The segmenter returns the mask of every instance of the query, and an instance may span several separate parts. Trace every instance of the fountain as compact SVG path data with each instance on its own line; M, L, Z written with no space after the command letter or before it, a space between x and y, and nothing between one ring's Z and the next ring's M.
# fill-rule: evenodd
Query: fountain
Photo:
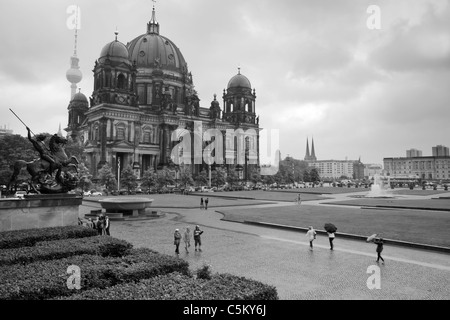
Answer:
M383 185L384 185L383 180L380 176L379 174L375 174L374 177L374 181L372 185L370 190L365 197L368 198L391 198L393 197L389 190L384 188ZM389 176L387 185L390 185Z

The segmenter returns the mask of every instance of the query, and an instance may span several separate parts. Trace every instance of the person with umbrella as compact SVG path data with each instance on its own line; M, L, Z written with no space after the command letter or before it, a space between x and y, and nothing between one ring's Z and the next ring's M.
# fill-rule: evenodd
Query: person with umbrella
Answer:
M336 226L335 225L330 223L326 223L324 226L324 228L328 234L330 246L330 250L334 250L333 241L335 238L335 233L337 230Z
M309 237L310 246L310 250L313 250L313 242L316 238L316 232L311 225L310 227L309 225L309 230L307 231L306 236Z
M383 238L379 237L381 238L375 238L373 241L377 246L376 250L377 254L377 258L376 262L379 263L380 258L382 261L383 266L384 264L384 260L381 256L381 252L383 251L383 246L384 242Z

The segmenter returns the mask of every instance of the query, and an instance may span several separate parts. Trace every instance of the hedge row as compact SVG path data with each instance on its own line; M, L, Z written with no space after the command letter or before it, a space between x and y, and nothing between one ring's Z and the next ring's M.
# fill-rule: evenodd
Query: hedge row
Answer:
M81 255L57 260L36 262L26 265L17 265L0 267L0 300L36 300L47 299L59 296L67 296L73 294L75 289L69 289L67 282L72 275L67 273L68 267L74 265L80 267L80 291L96 288L101 291L108 287L127 282L134 282L164 274L175 272L179 272L186 275L190 274L188 263L181 259L158 253L149 249L142 248L130 250L128 255L121 257L103 257L95 255Z
M34 247L23 247L11 249L4 249L0 251L0 266L5 265L9 265L21 263L29 263L37 261L59 259L71 256L86 254L90 254L104 256L120 256L125 255L127 251L131 249L132 245L126 241L106 236L96 236L76 239L68 239L49 241L38 242Z
M98 288L93 289L67 297L59 297L55 299L72 300L278 300L278 294L275 287L253 280L228 274L214 274L210 280L195 278L180 274L175 272L170 274L163 275L133 283L126 283L114 286L103 290Z
M76 225L78 226L68 226L30 229L20 230L16 230L0 232L0 249L4 249L34 246L37 242L44 241L89 237L97 235L97 231L93 229L88 228Z

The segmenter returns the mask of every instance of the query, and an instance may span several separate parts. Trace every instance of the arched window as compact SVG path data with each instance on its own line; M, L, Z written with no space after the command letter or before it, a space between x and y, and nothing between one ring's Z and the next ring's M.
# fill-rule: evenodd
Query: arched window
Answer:
M125 76L121 73L121 75L120 73L117 79L117 88L121 89L125 89L126 80Z
M117 140L125 140L125 129L124 125L118 125L116 129L117 130L116 133Z
M98 141L99 139L99 129L98 124L95 124L94 127L94 131L93 129L94 134L93 139L94 141Z
M151 138L150 140L151 136L150 131L145 131L144 133L143 142L147 144L150 144L151 142Z

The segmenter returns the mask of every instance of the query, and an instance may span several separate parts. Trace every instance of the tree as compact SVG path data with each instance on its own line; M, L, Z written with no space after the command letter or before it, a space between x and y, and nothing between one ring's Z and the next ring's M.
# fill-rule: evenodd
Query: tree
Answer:
M154 188L158 186L158 177L156 173L151 170L146 170L148 171L145 171L143 176L142 179L141 187L145 188L146 189Z
M262 178L257 168L253 166L250 168L249 179L252 183L256 184L262 181Z
M197 185L199 186L208 184L208 179L206 171L201 171L199 174L194 177L194 179Z
M115 175L112 172L112 168L107 164L106 164L99 170L98 175L98 177L101 184L104 185L109 192L112 192L117 190L117 183Z
M126 166L122 171L120 177L122 179L120 179L122 186L128 190L128 192L130 192L136 189L138 184L137 179L131 166Z
M39 157L33 146L28 140L28 139L19 135L6 135L0 138L0 185L8 185L11 175L12 177L14 163L18 160L31 161ZM26 170L22 170L21 174L18 176L17 181L18 183L27 181L30 178Z
M180 173L180 184L183 185L184 185L185 189L188 185L192 185L194 184L194 180L190 171L188 168L181 168Z
M227 175L226 180L228 184L232 187L235 185L237 185L239 180L239 176L237 172L236 172L233 167L232 169L230 169Z
M311 180L310 172L308 170L304 170L303 173L303 181L306 182L310 182Z
M222 168L218 167L211 173L211 183L217 187L218 187L225 184L226 180L226 170Z
M93 185L92 180L92 176L87 168L84 163L80 163L78 166L78 176L79 180L78 187L85 191L89 190L92 186Z
M311 182L315 182L320 181L320 177L317 167L316 169L315 167L310 170L310 176Z
M173 177L170 171L166 168L162 170L160 170L157 174L157 179L159 187L164 187L168 185L169 184L174 184L175 182Z

